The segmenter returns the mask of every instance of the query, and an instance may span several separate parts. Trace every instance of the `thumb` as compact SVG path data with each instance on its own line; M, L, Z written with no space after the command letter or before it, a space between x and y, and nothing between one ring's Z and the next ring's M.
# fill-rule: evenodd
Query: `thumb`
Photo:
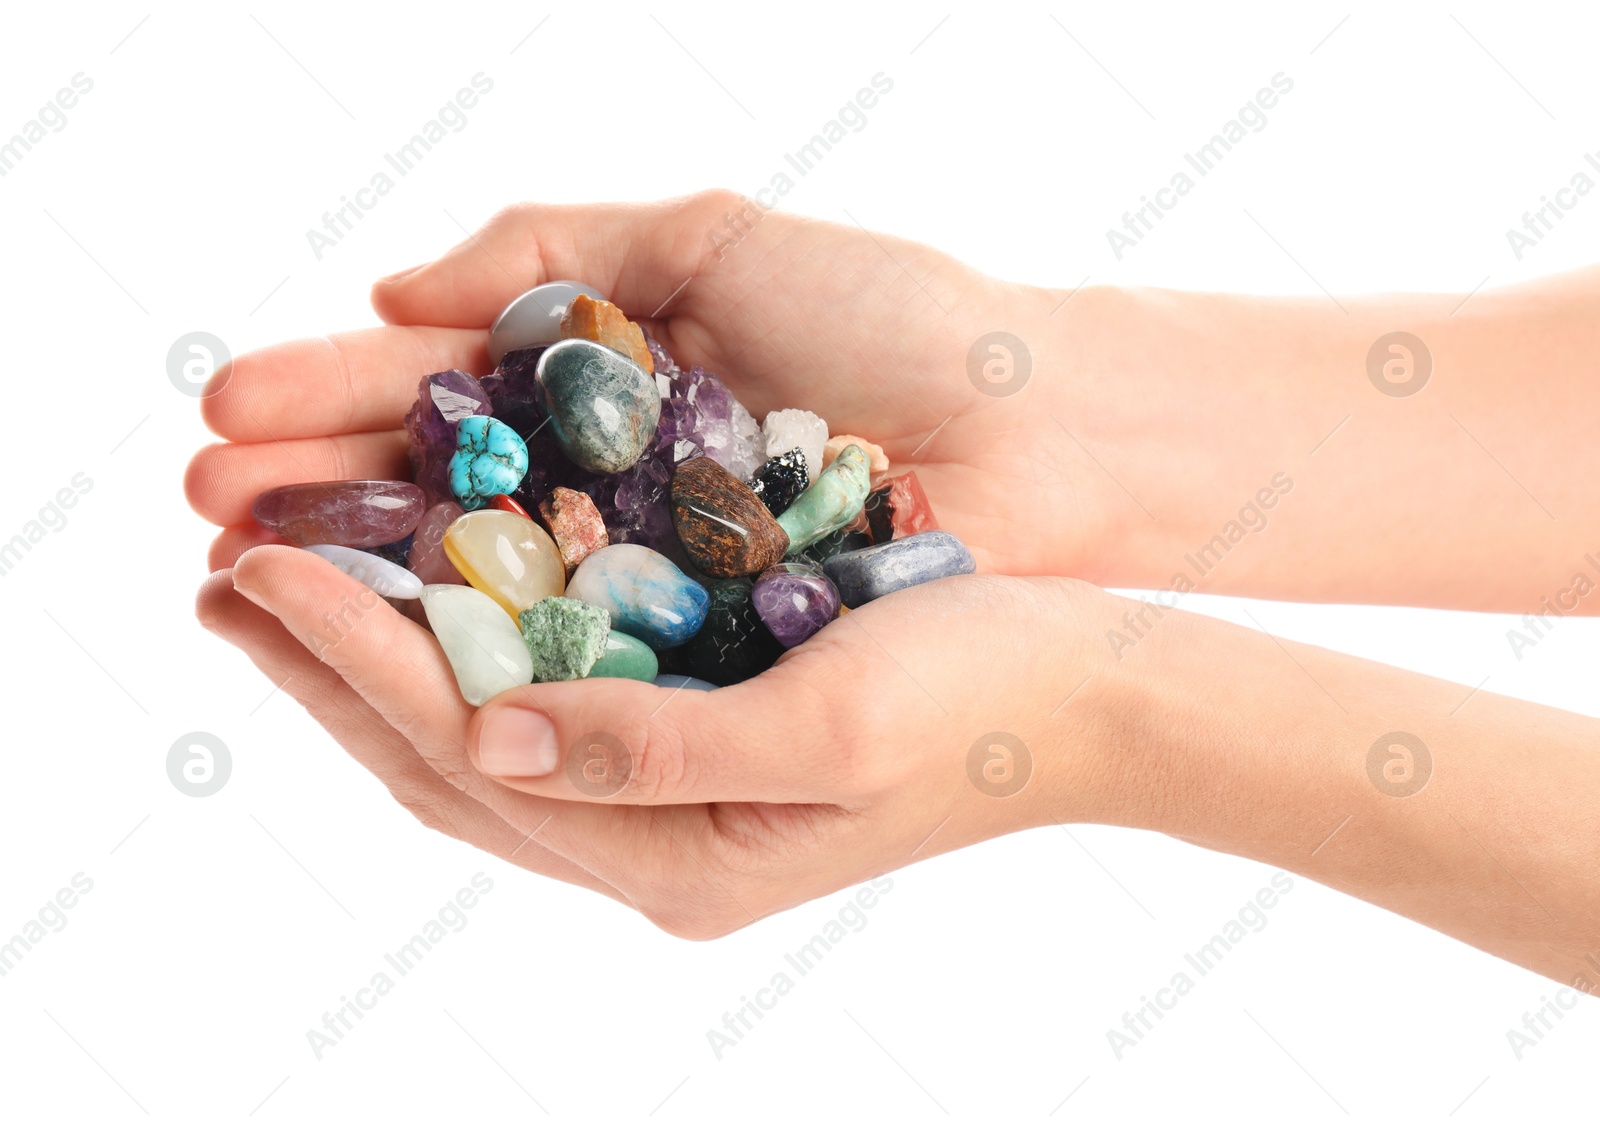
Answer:
M784 663L752 680L712 691L665 688L635 680L600 678L524 686L504 692L478 710L469 727L468 750L481 773L517 790L545 797L629 805L656 805L738 801L805 802L828 800L829 783L839 779L828 770L838 751L838 703L830 703L813 680L802 681L780 670L798 665Z
M505 208L478 231L431 263L377 281L370 292L373 309L386 323L487 328L511 300L531 288L556 279L575 279L599 288L633 318L653 318L686 282L716 258L711 236L728 214L746 206L735 192L716 190L648 204L557 205L528 203Z

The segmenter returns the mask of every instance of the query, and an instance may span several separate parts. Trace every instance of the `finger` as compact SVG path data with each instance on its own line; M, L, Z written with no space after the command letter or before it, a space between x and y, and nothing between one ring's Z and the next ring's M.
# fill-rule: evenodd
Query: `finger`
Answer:
M626 805L677 805L724 801L792 803L830 802L841 799L839 775L830 771L831 755L842 747L834 736L843 696L828 692L836 682L816 664L797 656L752 680L710 692L662 688L635 680L593 679L534 685L505 692L480 709L469 732L469 746L479 770L513 788L542 796Z
M223 528L213 540L208 552L208 569L212 572L231 569L238 557L247 550L259 545L280 544L281 540L271 533L253 522Z
M201 586L195 612L204 627L245 652L270 680L303 706L336 741L381 782L399 802L427 826L540 874L618 897L614 889L517 830L476 801L449 785L420 758L415 749L328 667L312 658L275 618L236 592L228 570L216 572Z
M226 439L250 442L293 439L397 428L414 399L420 377L452 368L479 374L489 371L485 336L481 333L426 326L377 327L320 338L282 343L242 355L218 370L209 381L201 402L202 417L213 432Z
M357 479L411 479L404 433L393 431L260 443L225 443L208 445L193 456L185 473L184 490L190 506L202 517L218 526L234 526L252 521L251 508L257 496L266 489L289 484Z
M336 672L368 704L418 750L431 767L448 782L482 802L517 827L537 831L541 843L618 887L632 833L627 820L602 821L607 812L599 807L529 796L482 776L466 756L466 733L474 710L460 697L452 669L434 637L366 588L318 556L290 547L262 546L242 554L232 572L235 589L276 616L301 645Z
M741 211L748 205L734 193L719 191L655 203L579 205L521 204L500 212L485 226L432 263L374 284L371 298L374 309L387 323L487 328L511 300L532 287L557 279L575 279L598 287L633 317L649 316L672 297L676 289L716 260L711 235L723 226L725 214Z

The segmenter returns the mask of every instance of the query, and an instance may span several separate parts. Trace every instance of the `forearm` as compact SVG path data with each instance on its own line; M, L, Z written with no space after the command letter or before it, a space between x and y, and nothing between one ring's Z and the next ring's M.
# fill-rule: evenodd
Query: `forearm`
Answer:
M1076 437L1111 478L1115 514L1091 580L1122 587L1184 588L1292 599L1530 611L1548 599L1559 612L1596 612L1600 597L1584 602L1570 591L1578 573L1600 585L1600 399L1594 388L1600 349L1600 272L1588 271L1509 290L1463 295L1272 299L1102 288L1073 297L1051 324L1074 371L1067 390ZM1374 343L1395 331L1408 331L1424 343L1432 362L1378 349L1376 383L1368 371ZM1389 379L1424 375L1408 396Z
M1109 821L1168 833L1207 847L1280 865L1592 993L1600 982L1600 748L1600 722L1261 634L1203 617L1173 612L1130 653L1101 667L1127 727L1116 756L1120 771Z

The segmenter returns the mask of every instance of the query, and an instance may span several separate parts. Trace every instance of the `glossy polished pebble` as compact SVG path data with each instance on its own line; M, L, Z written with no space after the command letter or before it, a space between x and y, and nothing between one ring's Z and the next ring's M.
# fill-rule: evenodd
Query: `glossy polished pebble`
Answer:
M567 587L565 595L600 606L610 614L613 626L660 651L686 642L700 630L705 620L709 602L706 589L690 578L662 554L635 544L613 544L592 552L579 565Z
M493 598L513 621L522 610L530 608L546 597L563 595L565 573L555 546L549 535L532 520L494 508L465 514L449 526L442 542L447 556L469 585Z
M562 597L548 597L520 613L518 620L520 630L533 662L533 681L538 682L555 682L584 678L605 653L609 631L609 615L605 610L583 601Z
M634 637L612 629L607 636L604 653L588 672L588 678L625 678L650 682L656 679L660 667L654 652L643 642Z
M711 691L717 690L719 686L705 680L685 675L668 675L659 675L652 681L656 686L671 689L677 689Z
M462 695L470 705L479 706L503 691L532 682L533 661L517 626L496 602L471 587L448 585L427 585L420 598L430 626L453 669Z
M406 600L420 598L424 584L415 574L401 566L371 553L348 547L325 544L304 547L307 551L327 560L348 575L382 597Z
M449 559L443 547L443 539L450 525L465 512L455 501L445 501L430 507L425 513L415 532L408 554L407 567L425 584L466 585L465 580Z
M257 497L251 510L256 523L296 545L330 544L362 548L380 546L399 541L415 530L424 512L424 491L411 482L380 480L355 480L296 484L267 490Z
M712 577L752 576L780 561L788 548L788 536L754 491L709 457L700 456L677 465L671 481L670 496L675 530L686 554L700 571Z
M753 584L749 577L712 579L708 584L709 606L704 625L696 635L673 654L668 665L675 671L724 686L752 678L771 667L784 650L756 613L752 598Z
M838 589L821 567L805 561L779 563L762 573L755 581L752 598L757 613L772 635L786 648L793 648L804 642L838 616L841 603Z
M541 399L548 413L551 432L564 453L582 469L612 475L632 467L652 444L659 421L662 401L654 378L628 357L590 340L574 338L558 342L541 353L535 371Z
M518 515L525 518L531 518L526 509L511 496L504 494L495 494L490 501L490 505L494 508Z
M790 552L799 551L847 526L861 511L870 487L869 458L864 450L853 444L846 447L839 455L777 519L790 538Z
M491 362L498 367L505 354L513 350L554 343L562 338L561 320L572 300L581 294L602 301L606 297L598 290L584 283L568 280L558 280L533 288L512 301L500 314L489 332L488 349Z
M457 426L457 445L448 467L450 489L466 511L481 509L497 495L509 495L520 483L528 470L529 458L526 444L513 429L493 417L472 414L460 420Z
M928 531L830 558L823 567L837 586L843 603L852 608L901 589L946 577L975 572L975 562L969 550L954 536L944 531Z

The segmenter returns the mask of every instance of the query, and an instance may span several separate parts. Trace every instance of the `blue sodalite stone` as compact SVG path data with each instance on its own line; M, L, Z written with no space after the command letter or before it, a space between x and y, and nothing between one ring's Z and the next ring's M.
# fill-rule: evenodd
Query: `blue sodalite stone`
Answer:
M631 468L650 448L657 431L661 409L661 395L655 379L630 358L610 348L585 339L570 338L558 342L541 353L536 368L538 391L553 435L562 451L581 469L612 475Z
M976 564L970 552L957 538L945 531L928 531L889 542L833 556L825 562L823 568L836 585L844 605L853 608L901 589L945 577L976 572Z
M705 623L710 602L707 590L661 554L642 545L622 543L603 547L585 557L568 583L564 595L604 608L610 613L612 626L618 631L640 639L658 652L682 645L696 635Z
M457 449L450 461L448 470L450 489L467 511L483 508L496 494L512 494L528 470L528 450L523 440L511 427L489 416L469 415L460 420L457 427Z

